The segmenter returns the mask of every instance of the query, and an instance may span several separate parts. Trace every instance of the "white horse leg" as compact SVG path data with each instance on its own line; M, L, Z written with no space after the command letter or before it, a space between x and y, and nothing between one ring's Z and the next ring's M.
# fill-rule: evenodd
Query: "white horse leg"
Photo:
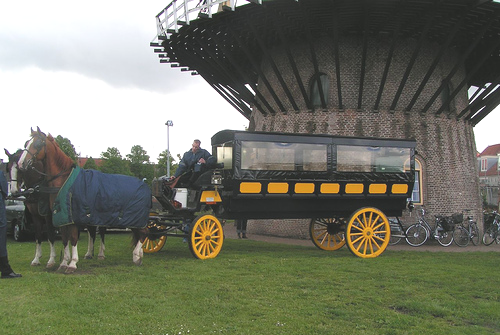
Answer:
M88 248L86 253L84 257L86 259L92 259L93 257L94 245L94 241L95 235L93 238L88 230Z
M35 255L34 258L31 263L31 266L39 266L40 264L40 259L42 256L42 250L41 243L36 243L35 251Z
M72 246L72 257L68 267L65 272L66 273L72 273L76 271L77 267L77 265L76 265L79 260L78 255L77 245L73 245L75 246Z
M98 259L100 260L104 260L105 258L105 253L104 255L105 248L104 239L101 239L101 242L99 250Z
M50 252L49 259L47 263L46 268L51 268L55 266L56 260L55 262L56 254L55 243L53 243L49 241L50 248Z
M133 251L133 261L135 265L139 266L142 264L143 252L143 248L142 250L143 243L139 241L138 241Z
M63 259L58 269L58 271L61 270L67 270L70 257L69 243L64 248L64 254Z

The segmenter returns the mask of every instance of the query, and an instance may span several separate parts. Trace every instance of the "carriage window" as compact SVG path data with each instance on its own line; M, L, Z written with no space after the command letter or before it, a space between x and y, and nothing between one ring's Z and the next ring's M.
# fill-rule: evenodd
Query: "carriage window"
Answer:
M337 148L337 171L362 172L405 172L404 163L410 156L410 148L381 147L369 146L353 146L339 145Z
M217 162L219 163L223 163L224 165L224 169L232 169L232 154L233 150L232 143L227 143L225 144L217 147Z
M248 141L242 143L241 168L252 170L311 171L327 171L327 146L320 144L287 143L267 142L252 142Z
M420 161L417 159L415 159L415 179L414 186L412 191L412 195L410 200L416 205L421 205L423 204L423 200L422 181L422 167ZM405 164L405 170L407 171L411 171L409 161L408 159Z

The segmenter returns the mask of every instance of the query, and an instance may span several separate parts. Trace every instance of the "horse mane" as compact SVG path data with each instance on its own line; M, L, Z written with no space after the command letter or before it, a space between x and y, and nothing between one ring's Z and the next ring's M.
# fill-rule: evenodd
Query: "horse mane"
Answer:
M61 150L59 146L50 133L47 137L46 146L47 150L48 148L48 144L50 143L54 152L54 162L64 170L68 170L74 166L75 165L72 159L68 156Z

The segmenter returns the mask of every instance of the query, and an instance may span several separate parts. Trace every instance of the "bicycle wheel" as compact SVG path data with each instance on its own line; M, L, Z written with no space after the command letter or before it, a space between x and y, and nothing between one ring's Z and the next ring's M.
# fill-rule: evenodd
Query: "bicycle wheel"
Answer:
M391 234L390 240L389 241L389 245L394 245L398 244L401 240L402 238L398 236L395 236Z
M420 246L426 242L429 237L429 233L427 229L423 226L421 224L417 223L417 224L410 225L406 231L406 233L407 237L405 238L407 243L411 246L416 247Z
M439 244L445 247L450 246L453 242L453 231L440 231L442 232L438 232L437 238L436 238Z
M491 245L495 240L496 237L495 234L496 227L490 226L485 231L483 237L483 244L487 246Z
M461 226L457 226L455 230L453 232L453 239L455 243L456 244L461 247L466 247L469 243L470 238L468 230L465 227Z
M470 238L473 244L474 245L476 246L480 244L480 239L479 230L476 222L473 222L471 225L471 234Z
M389 245L394 245L398 244L401 240L403 236L402 234L403 232L402 227L400 227L398 223L395 220L391 219L390 218L389 222L391 230L391 233L389 241Z

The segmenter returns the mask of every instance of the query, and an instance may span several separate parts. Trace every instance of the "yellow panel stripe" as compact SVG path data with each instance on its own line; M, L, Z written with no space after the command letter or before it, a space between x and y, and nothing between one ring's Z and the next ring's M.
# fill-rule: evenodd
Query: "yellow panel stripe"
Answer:
M394 184L392 187L391 192L394 194L406 194L408 191L408 185L406 184Z
M340 184L336 183L322 183L320 187L320 193L325 194L338 194L340 190Z
M314 183L299 183L295 184L295 193L300 194L310 194L314 193L315 186Z
M369 189L369 193L372 194L385 194L387 190L387 185L385 184L370 184Z
M245 194L254 193L260 193L262 188L262 187L261 183L257 182L242 182L240 185L240 193L247 193Z
M288 191L289 186L288 183L269 183L268 186L268 193L278 194L281 193L287 193Z
M346 184L345 191L348 194L359 194L363 193L364 186L365 185L357 183L359 184Z

